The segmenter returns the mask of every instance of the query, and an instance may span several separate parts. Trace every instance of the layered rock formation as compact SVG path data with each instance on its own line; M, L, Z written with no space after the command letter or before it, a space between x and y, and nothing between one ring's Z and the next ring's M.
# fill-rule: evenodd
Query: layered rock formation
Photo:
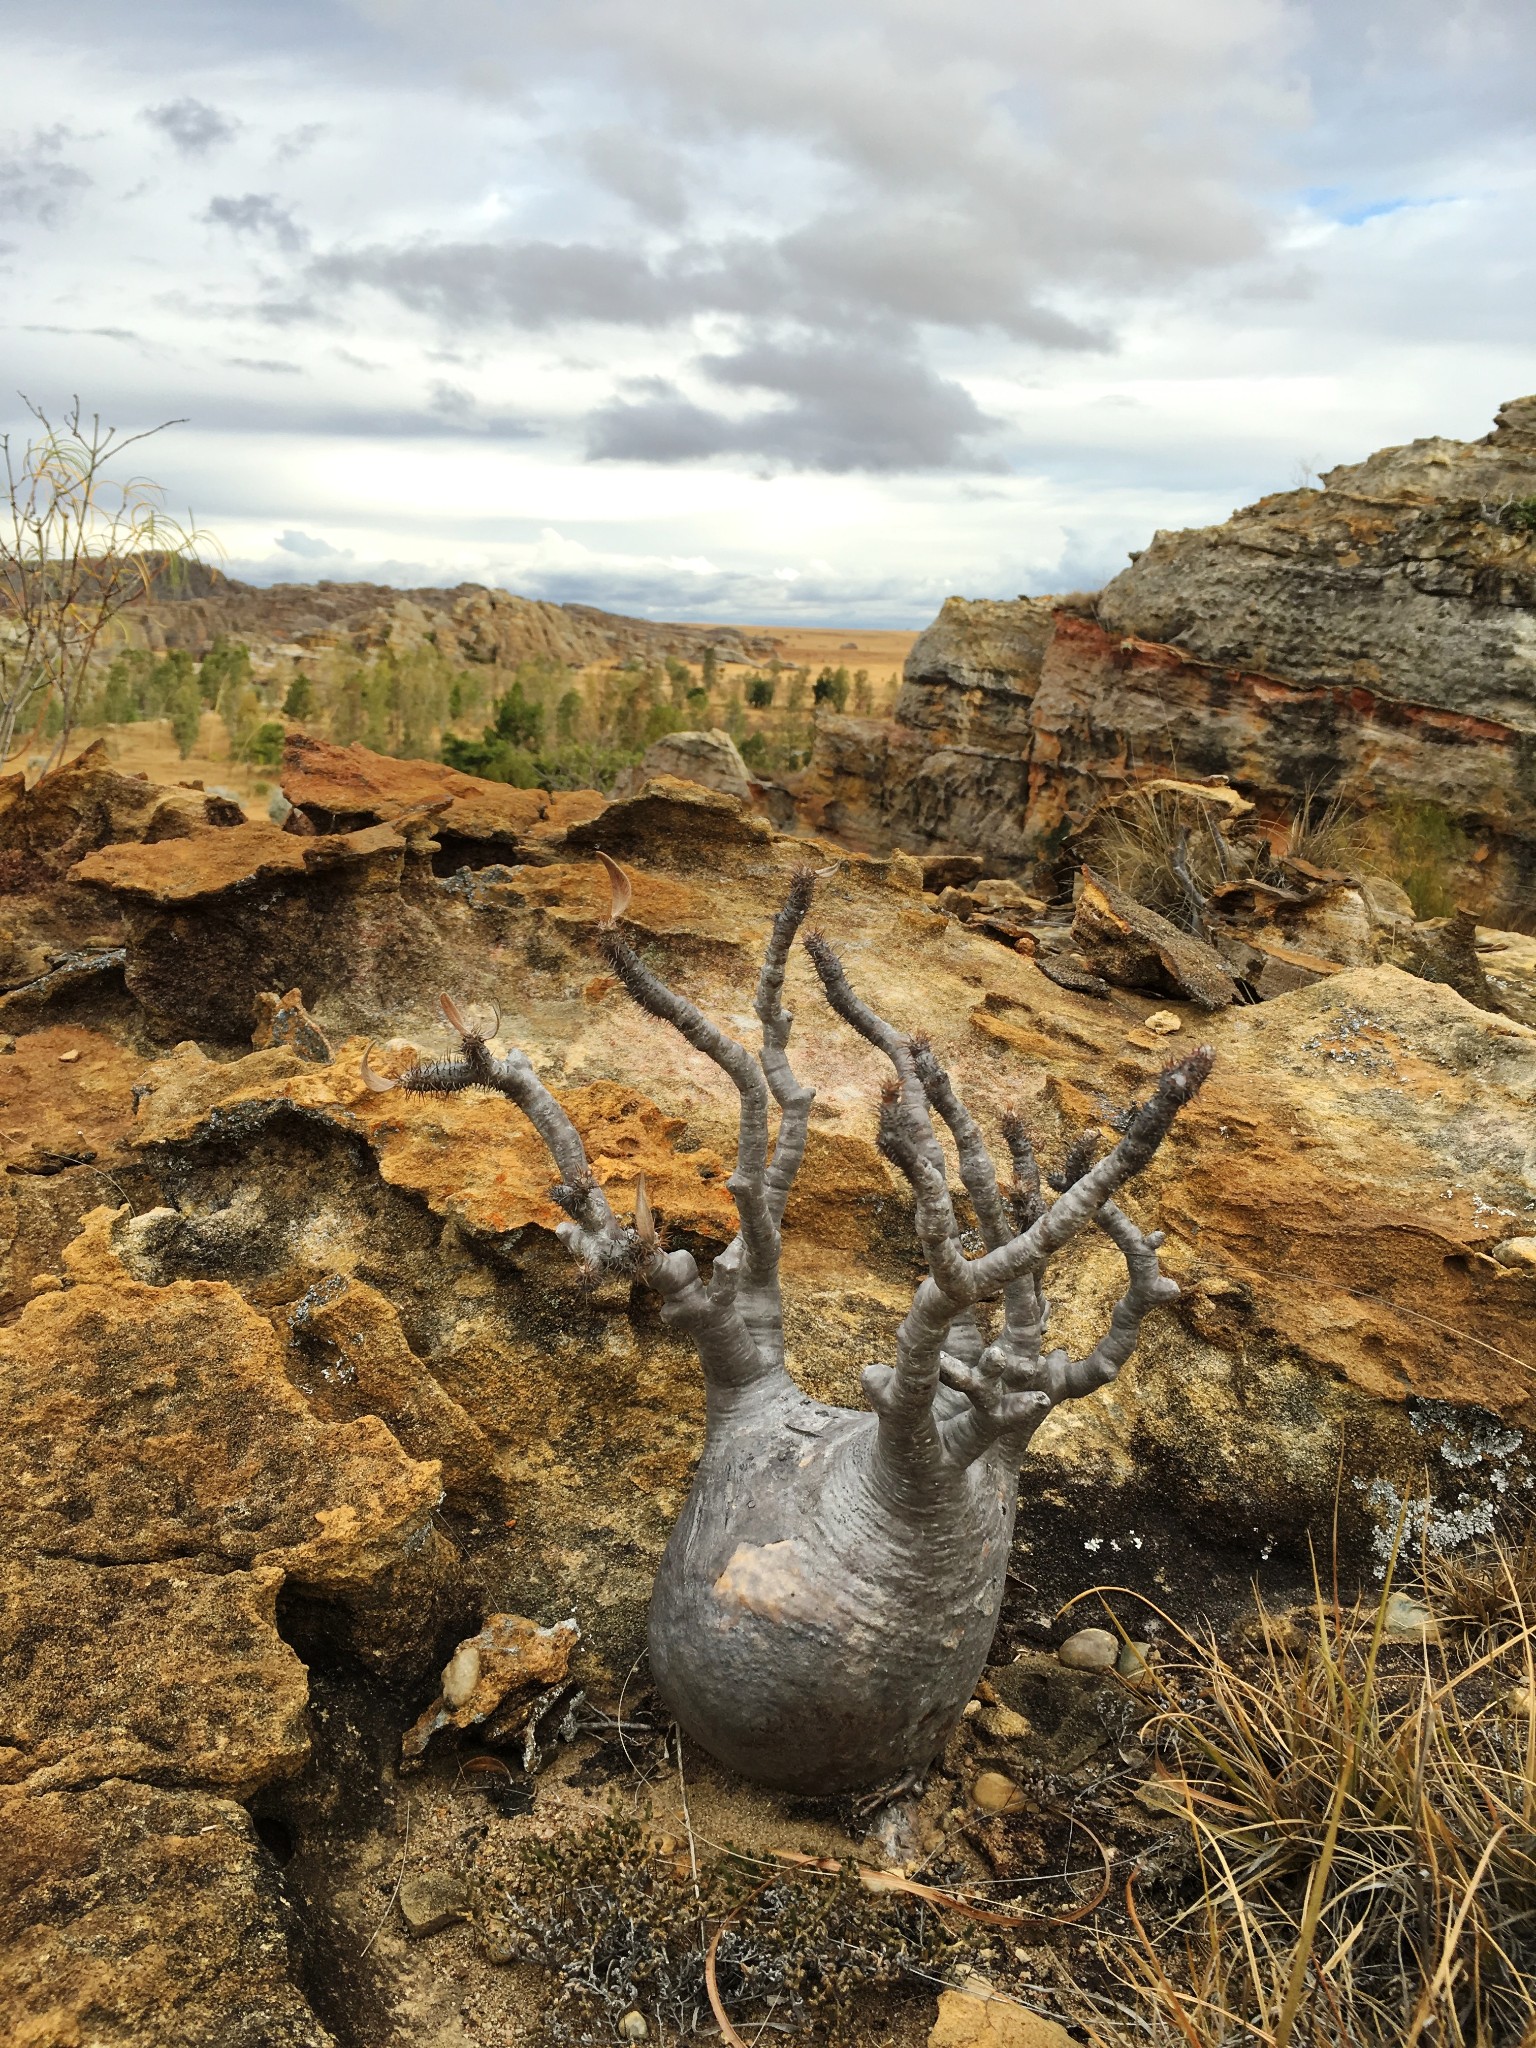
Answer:
M702 1397L691 1352L623 1282L587 1286L555 1240L547 1157L506 1099L374 1093L367 1080L444 1049L436 991L484 1004L565 1104L621 1216L643 1175L662 1227L705 1259L731 1236L735 1112L712 1066L625 998L592 943L610 904L599 849L632 871L631 935L676 983L742 1037L762 936L796 866L820 866L818 921L898 1026L928 1032L987 1127L1017 1105L1054 1163L1074 1134L1149 1085L1171 1044L1212 1040L1217 1071L1129 1205L1169 1233L1163 1256L1185 1290L1114 1389L1053 1417L1031 1451L999 1663L1062 1632L1057 1605L1110 1576L1187 1615L1243 1594L1252 1573L1305 1574L1308 1538L1330 1539L1343 1444L1342 1532L1354 1564L1430 1469L1440 1513L1469 1527L1528 1483L1536 1271L1511 1250L1536 1229L1536 1032L1389 966L1355 966L1256 1007L1063 989L1028 956L945 913L908 855L871 858L776 833L735 797L660 777L631 799L505 809L514 792L348 749L293 757L286 790L306 831L191 820L179 837L143 836L161 796L115 811L78 766L69 805L35 792L36 833L2 913L23 949L50 918L113 943L102 968L35 988L0 1037L1 1680L9 1701L0 1789L0 1991L38 2040L322 2048L327 2030L370 2044L422 2033L434 1967L385 1926L402 1869L397 1748L453 1645L492 1613L581 1625L572 1674L610 1718L576 1751L600 1813L612 1730L644 1711L637 1659L651 1577L701 1443ZM905 1196L873 1143L881 1062L825 1009L805 961L789 969L799 1062L818 1099L784 1234L788 1351L797 1378L820 1399L856 1402L859 1369L888 1351L919 1262ZM1124 1279L1114 1248L1093 1242L1074 1258L1052 1332L1071 1349L1097 1336ZM481 1797L450 1758L409 1813L455 1870L483 1834ZM495 1973L461 1931L446 1971L452 2014ZM771 1809L757 1839L829 1853L804 1816ZM690 1779L720 1839L741 1839L730 1786ZM124 834L81 853L82 815ZM537 2012L500 2023L504 2040L537 2040ZM433 831L454 824L450 873Z
M1023 873L1104 795L1154 775L1225 775L1278 818L1319 792L1363 806L1429 806L1469 835L1458 890L1487 922L1521 923L1536 895L1536 526L1514 509L1536 498L1536 397L1507 404L1481 442L1420 441L1329 472L1321 488L1268 496L1215 529L1161 534L1095 599L1021 599L1012 605L952 599L913 648L894 722L824 719L811 769L798 792L806 817L871 848L981 852L999 873Z
M146 601L133 605L125 616L145 645L157 650L183 647L200 657L220 634L247 643L255 650L345 648L357 653L407 652L431 643L454 663L493 663L508 667L540 656L573 666L619 661L631 655L655 661L670 654L697 664L709 648L723 661L745 662L769 659L777 646L771 636L744 634L735 628L667 624L614 614L581 604L560 605L478 585L407 590L365 583L280 584L258 588L200 567L173 588L162 579Z

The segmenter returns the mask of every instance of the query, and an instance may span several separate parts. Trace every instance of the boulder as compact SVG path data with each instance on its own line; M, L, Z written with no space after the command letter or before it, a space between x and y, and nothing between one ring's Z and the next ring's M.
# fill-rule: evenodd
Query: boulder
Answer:
M439 981L440 950L433 928L403 888L427 862L393 826L381 824L343 833L300 837L263 821L192 839L106 847L77 864L69 879L111 899L127 926L127 988L162 1025L223 1040L249 1041L261 994L301 985L313 1001L354 998L369 980L418 984L423 974ZM430 887L430 873L422 873L419 887Z
M665 736L648 747L638 772L642 782L658 775L695 783L747 801L752 795L751 779L733 738L721 728L679 732Z
M127 776L111 766L105 740L99 740L28 787L21 773L0 780L0 893L38 884L63 874L83 856L110 843L182 839L245 823L240 804L188 784L166 789L139 775Z
M459 857L480 862L494 858L527 858L530 852L558 842L567 825L594 817L607 803L599 792L526 790L472 776L435 762L389 758L356 744L344 748L301 732L290 732L285 739L281 783L284 796L305 821L318 833L347 832L366 825L392 824L408 819L426 822L449 856L444 865Z

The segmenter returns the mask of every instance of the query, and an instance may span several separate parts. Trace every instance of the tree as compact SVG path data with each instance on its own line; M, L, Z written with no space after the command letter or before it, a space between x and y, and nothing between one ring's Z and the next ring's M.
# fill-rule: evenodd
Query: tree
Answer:
M314 687L310 678L300 669L295 674L287 690L282 706L283 716L302 722L313 718L316 700Z
M120 473L126 451L178 421L128 435L82 414L78 398L57 425L39 406L26 402L39 430L19 449L8 434L0 437L8 501L0 511L0 762L9 757L25 720L48 725L55 735L48 765L61 758L82 708L93 658L132 601L147 596L161 578L175 584L198 559L209 537L165 514L161 487L145 477Z
M713 691L719 681L719 660L718 653L712 642L705 647L701 663L700 679L703 689L707 692Z
M747 704L753 709L766 710L772 706L776 688L777 676L758 672L748 678L745 687Z
M461 1039L458 1059L415 1066L397 1084L421 1094L485 1087L507 1095L533 1124L559 1169L560 1237L588 1274L638 1280L660 1297L662 1319L693 1339L708 1387L705 1449L655 1582L649 1626L651 1669L661 1701L687 1734L742 1775L806 1795L918 1780L941 1750L983 1670L1000 1614L1023 1456L1051 1409L1112 1381L1133 1352L1143 1317L1180 1291L1157 1265L1161 1233L1145 1233L1112 1198L1147 1163L1212 1067L1208 1047L1163 1070L1149 1099L1117 1119L1118 1143L1095 1160L1096 1139L1074 1145L1048 1199L1022 1119L1004 1119L1011 1178L1005 1188L980 1132L925 1038L906 1035L867 1005L824 936L810 934L804 945L832 1010L890 1063L877 1123L882 1151L910 1184L927 1272L895 1337L894 1362L865 1369L866 1410L839 1410L806 1397L786 1372L779 1275L781 1223L807 1140L813 1095L789 1065L784 983L792 946L810 910L815 877L801 869L772 925L753 1005L763 1030L761 1052L753 1054L657 977L622 932L630 879L603 855L613 894L600 949L630 996L723 1070L741 1099L733 1190L740 1228L705 1282L690 1251L666 1248L640 1181L631 1225L617 1219L569 1119L518 1049L498 1058L448 1001L443 1011ZM1045 1346L1047 1261L1088 1227L1100 1228L1125 1258L1129 1282L1103 1338L1080 1358ZM948 1127L985 1251L967 1250L934 1118ZM994 1301L1002 1313L990 1340L976 1310ZM780 1111L770 1148L770 1104Z
M830 705L834 711L841 713L846 706L852 681L845 665L834 669L825 665L816 678L813 688L813 701L817 706Z

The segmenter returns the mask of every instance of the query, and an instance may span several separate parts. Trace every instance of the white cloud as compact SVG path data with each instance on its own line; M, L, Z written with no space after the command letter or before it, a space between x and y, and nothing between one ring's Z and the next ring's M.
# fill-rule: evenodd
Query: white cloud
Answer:
M1162 0L1042 0L1026 9L961 0L575 0L540 10L503 0L362 0L320 11L291 0L149 0L130 23L99 0L77 0L67 34L41 20L8 40L9 97L38 125L0 143L7 382L48 403L74 392L125 425L189 416L155 451L162 478L256 575L291 577L315 563L418 580L503 579L546 593L707 613L922 618L950 589L1001 592L1099 580L1156 527L1206 520L1317 467L1423 432L1482 433L1498 401L1530 386L1536 291L1529 225L1536 179L1525 89L1536 62L1536 16L1518 0Z

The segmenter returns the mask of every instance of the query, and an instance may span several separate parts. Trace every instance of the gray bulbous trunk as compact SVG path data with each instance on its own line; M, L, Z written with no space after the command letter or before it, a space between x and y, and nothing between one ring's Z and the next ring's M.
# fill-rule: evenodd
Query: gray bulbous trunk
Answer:
M804 1794L830 1794L924 1772L942 1748L980 1677L997 1626L1018 1491L1015 1470L986 1460L946 1473L919 1499L894 1491L881 1473L875 1416L814 1403L785 1377L732 1406L711 1407L707 1439L691 1491L660 1565L650 1608L650 1661L658 1694L683 1731L731 1768L761 1783Z
M689 1497L659 1567L648 1621L651 1665L659 1696L684 1732L740 1774L785 1790L822 1795L920 1777L940 1752L979 1679L997 1627L1012 1537L1019 1466L1035 1429L1056 1404L1108 1383L1132 1353L1143 1316L1179 1292L1158 1266L1159 1233L1147 1234L1110 1199L1147 1162L1212 1065L1206 1047L1164 1071L1151 1098L1118 1119L1119 1141L1097 1161L1093 1139L1075 1145L1047 1202L1023 1123L1004 1119L1011 1178L1005 1188L980 1132L924 1038L900 1034L853 990L832 947L816 934L804 942L832 1010L885 1057L892 1071L878 1111L880 1148L912 1186L917 1233L929 1269L896 1336L894 1364L865 1367L868 1410L833 1409L808 1399L785 1371L779 1287L780 1223L804 1150L813 1091L798 1083L786 1055L792 1020L781 999L789 952L809 909L814 879L801 870L771 928L754 1004L763 1044L754 1055L653 974L621 936L629 879L603 855L614 893L602 950L631 996L712 1059L737 1087L741 1106L733 1190L741 1228L704 1279L690 1253L664 1248L641 1181L632 1225L620 1224L592 1176L579 1135L519 1050L496 1056L446 998L443 1011L462 1041L458 1058L415 1066L395 1084L363 1069L370 1086L431 1093L490 1087L512 1099L534 1124L560 1172L561 1238L591 1274L629 1273L660 1295L663 1319L692 1338L707 1382L706 1441ZM1105 1232L1125 1259L1129 1281L1104 1337L1084 1358L1045 1348L1047 1262L1088 1227ZM985 1251L966 1252L935 1119L947 1130Z

